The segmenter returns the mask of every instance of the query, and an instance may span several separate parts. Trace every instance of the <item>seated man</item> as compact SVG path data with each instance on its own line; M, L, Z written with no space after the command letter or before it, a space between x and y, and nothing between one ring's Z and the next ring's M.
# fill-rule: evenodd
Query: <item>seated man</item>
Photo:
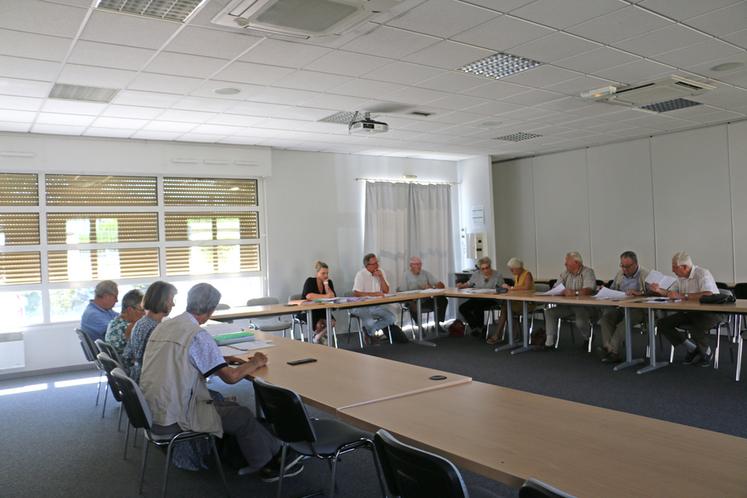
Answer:
M694 311L684 311L675 313L657 321L658 331L666 337L675 347L683 343L688 351L684 364L705 367L709 366L713 358L707 338L707 332L724 319L723 315L715 313ZM668 289L661 289L658 284L651 284L651 290L655 293L675 299L679 299L687 301L698 301L700 297L719 293L713 276L707 269L695 266L687 252L681 251L674 254L672 261L672 270L679 279ZM691 339L687 339L687 332L675 330L676 328L685 326L690 333Z
M446 286L426 270L422 270L422 261L420 257L415 256L410 258L409 263L409 270L404 272L403 282L397 290L402 291L434 289L442 289ZM436 328L438 332L444 332L440 324L445 321L446 310L448 303L447 298L443 296L435 296L435 298L421 299L421 310L434 310L434 299L437 306ZM407 306L410 314L414 322L418 325L420 319L417 312L417 301L408 301Z
M581 255L574 250L566 254L564 263L566 270L560 274L555 286L562 284L565 288L562 295L570 297L591 295L596 289L596 277L593 269L584 266ZM558 319L566 317L574 317L576 324L587 341L589 337L591 314L591 309L587 306L560 305L555 307L544 309L546 333L545 351L553 349L557 335Z
M380 268L375 254L369 253L363 257L364 268L357 273L354 280L353 292L356 297L383 297L391 291L384 272ZM364 332L369 339L373 337L375 332L394 325L397 317L385 306L369 306L355 309L355 314L360 317Z
M499 303L494 299L490 299L472 298L467 300L459 306L459 311L467 323L467 329L464 333L470 333L474 337L484 337L486 332L484 322L484 312L490 309L499 307ZM492 260L488 257L484 257L478 260L478 270L473 273L467 282L457 284L457 288L495 289L505 283L501 273L497 270L492 269Z
M625 360L621 351L621 347L625 338L624 309L616 307L609 307L604 312L599 322L601 330L603 344L599 349L602 356L602 362L609 363L619 363ZM641 296L646 294L647 289L645 281L649 271L639 266L636 254L632 251L625 251L620 256L620 270L615 277L611 285L611 289L624 292L629 296ZM640 309L630 309L631 324L643 323L647 316L646 310Z
M182 431L210 432L221 438L224 433L234 435L248 466L239 473L259 472L264 481L277 481L279 474L280 442L261 425L250 410L236 403L212 398L205 380L211 375L216 375L230 385L248 377L267 364L267 357L259 351L247 363L235 357L223 357L215 341L201 326L209 319L220 301L221 293L210 284L200 283L191 288L188 294L186 312L170 320L162 321L152 332L144 354L140 384L153 416L154 432L160 434L171 434ZM286 476L296 475L302 471L301 457L293 451L287 459ZM237 368L230 368L226 362L242 362Z
M110 280L105 280L98 283L95 288L94 295L94 299L90 300L82 315L80 326L81 330L88 334L92 341L99 339L104 340L107 328L110 321L117 317L117 313L112 309L118 301L118 287L116 283Z
M109 322L105 336L105 341L111 345L117 352L122 357L133 327L138 320L144 316L145 312L143 308L143 293L137 289L133 289L126 293L123 298L121 306L122 311L119 315Z

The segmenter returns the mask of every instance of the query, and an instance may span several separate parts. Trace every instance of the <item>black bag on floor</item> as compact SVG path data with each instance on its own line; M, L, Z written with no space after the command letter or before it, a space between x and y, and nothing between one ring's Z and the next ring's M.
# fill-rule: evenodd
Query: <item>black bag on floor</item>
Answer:
M387 330L387 328L383 329L384 334L388 336L388 330L391 330L392 338L392 342L397 343L408 343L410 342L406 335L399 326L395 325L391 325Z

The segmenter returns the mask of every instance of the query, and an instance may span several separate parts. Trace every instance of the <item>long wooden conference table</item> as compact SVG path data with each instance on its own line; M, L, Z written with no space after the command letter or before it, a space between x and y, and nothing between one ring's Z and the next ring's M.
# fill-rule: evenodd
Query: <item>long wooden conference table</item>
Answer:
M701 497L706 496L747 497L747 439L473 381L466 377L348 351L266 335L260 332L257 338L273 340L273 346L262 350L269 358L269 364L256 373L271 382L296 391L305 401L366 430L386 429L402 439L445 456L464 468L517 488L528 477L534 477L580 497ZM294 366L286 365L287 360L314 357L318 362ZM444 375L446 379L434 381L429 378L434 375Z

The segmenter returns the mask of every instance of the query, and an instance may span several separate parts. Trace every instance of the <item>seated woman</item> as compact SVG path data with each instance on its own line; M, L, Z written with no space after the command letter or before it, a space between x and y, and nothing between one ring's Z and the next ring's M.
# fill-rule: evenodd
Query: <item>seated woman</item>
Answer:
M511 291L534 291L535 289L532 273L525 269L523 261L513 256L507 263L508 268L515 278L513 287L506 284L501 285ZM496 328L495 334L490 336L486 343L493 344L497 343L507 322L506 313L501 313ZM514 341L519 340L520 335L519 330L518 318L522 312L518 306L513 306L512 311L514 322L513 334L514 332Z
M329 278L329 269L327 264L318 260L315 264L316 276L307 278L304 284L302 292L304 299L309 300L324 298L331 298L336 297L333 283ZM326 344L326 314L325 310L312 310L312 319L314 330L313 342ZM303 313L301 319L306 319ZM334 319L332 325L334 326Z
M122 358L125 348L130 338L132 329L134 325L144 314L142 303L143 297L143 293L137 289L133 289L126 293L122 299L121 308L121 313L108 324L104 340L112 346Z
M155 328L171 311L174 305L174 297L177 293L176 287L166 282L156 281L149 286L143 299L143 306L146 311L145 315L136 322L132 330L129 341L124 351L123 360L129 370L129 375L135 382L139 382L145 348L150 335Z

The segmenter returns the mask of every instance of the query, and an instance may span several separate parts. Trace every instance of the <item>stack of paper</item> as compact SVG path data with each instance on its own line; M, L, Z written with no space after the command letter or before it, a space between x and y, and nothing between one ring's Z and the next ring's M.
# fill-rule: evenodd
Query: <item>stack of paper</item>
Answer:
M600 299L621 299L626 297L626 293L618 290L613 290L603 286L597 293L593 298Z
M658 284L659 288L663 290L668 290L677 280L675 277L667 276L656 270L652 270L648 275L645 281L648 284Z
M536 294L539 295L544 295L551 296L562 295L565 290L564 284L560 283L556 285L556 286L545 292L539 293Z

